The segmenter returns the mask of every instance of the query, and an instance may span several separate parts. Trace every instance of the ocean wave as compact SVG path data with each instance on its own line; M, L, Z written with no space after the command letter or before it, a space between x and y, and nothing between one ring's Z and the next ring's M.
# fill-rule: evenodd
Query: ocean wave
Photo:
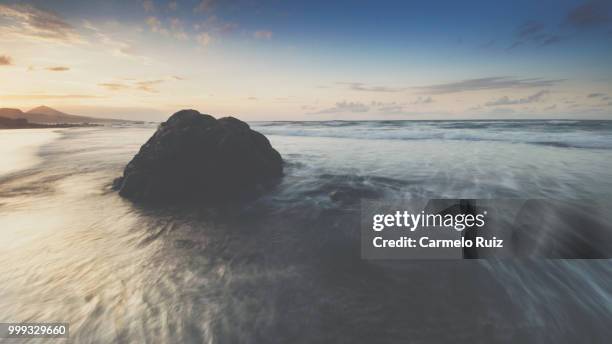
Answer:
M365 121L297 122L264 122L252 123L255 129L267 135L340 138L366 140L439 140L462 141L482 141L544 145L563 148L598 149L612 149L612 121L579 121L551 120L549 121Z

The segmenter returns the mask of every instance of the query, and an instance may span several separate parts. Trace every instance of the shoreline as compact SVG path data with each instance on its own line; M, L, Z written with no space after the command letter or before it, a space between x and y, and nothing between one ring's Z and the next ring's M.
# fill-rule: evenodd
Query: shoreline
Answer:
M52 130L60 128L28 128L28 131L6 130L0 129L0 156L4 157L0 163L0 179L12 174L22 171L37 165L42 160L38 154L40 148L58 139L62 135L56 130Z
M5 129L32 129L55 128L60 128L83 127L91 127L100 126L100 124L90 123L85 122L81 123L37 123L31 122L24 118L20 118L12 119L13 118L0 117L0 130Z
M47 125L41 124L37 124L33 126L23 127L0 127L0 130L20 130L43 129L57 129L78 128L82 128L99 127L104 125L94 124L82 124L84 125L63 124Z

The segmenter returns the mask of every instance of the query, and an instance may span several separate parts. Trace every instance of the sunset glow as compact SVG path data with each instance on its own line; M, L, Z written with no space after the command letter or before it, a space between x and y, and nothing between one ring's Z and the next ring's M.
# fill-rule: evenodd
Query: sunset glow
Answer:
M386 2L306 2L299 5L273 1L144 1L0 1L0 107L16 107L24 110L44 104L72 114L132 119L161 120L179 108L193 108L216 115L238 114L247 120L398 119L529 118L612 118L612 30L609 1L561 1L550 3L525 1L509 2L430 2L426 3Z

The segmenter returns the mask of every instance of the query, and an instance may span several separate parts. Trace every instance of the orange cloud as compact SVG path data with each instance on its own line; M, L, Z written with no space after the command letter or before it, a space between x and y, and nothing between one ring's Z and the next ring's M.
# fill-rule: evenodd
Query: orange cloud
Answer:
M10 65L12 64L12 60L10 56L4 55L0 55L0 66L5 65Z
M99 83L98 86L100 86L112 91L117 91L129 88L129 86L124 84L118 83Z
M54 66L52 67L47 67L46 70L56 72L60 72L69 71L70 69L69 67L61 66Z

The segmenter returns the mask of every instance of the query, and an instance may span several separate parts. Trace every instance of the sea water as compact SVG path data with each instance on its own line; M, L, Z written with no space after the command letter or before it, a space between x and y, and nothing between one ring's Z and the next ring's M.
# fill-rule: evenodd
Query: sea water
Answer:
M264 197L239 207L213 210L197 206L140 206L123 199L110 189L113 180L153 132L155 125L28 131L0 131L0 141L31 148L4 150L1 158L28 161L20 165L3 162L0 186L0 322L69 322L72 342L288 343L339 342L473 342L486 336L489 342L605 342L612 319L612 266L609 260L587 260L367 261L360 258L359 200L363 198L491 198L608 199L612 193L612 123L604 121L338 121L330 122L255 122L250 125L265 134L285 159L285 177Z

